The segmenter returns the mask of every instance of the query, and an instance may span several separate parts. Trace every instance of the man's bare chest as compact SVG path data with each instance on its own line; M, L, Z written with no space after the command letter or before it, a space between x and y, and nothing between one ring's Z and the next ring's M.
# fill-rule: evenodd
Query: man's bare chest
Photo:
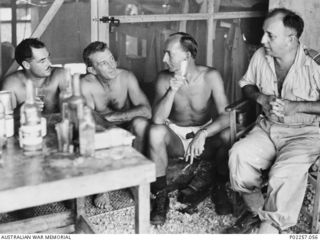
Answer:
M210 99L210 91L209 91L204 88L198 88L190 88L179 90L175 96L174 105L177 110L179 110L179 109L183 111L187 109L196 110L207 108L208 102Z
M94 94L94 98L97 106L98 105L99 105L101 110L102 109L109 108L115 110L119 110L125 107L128 98L127 94L128 95L126 90L116 89L110 90L100 89L100 91L99 92Z
M287 75L289 71L290 67L280 68L276 66L275 69L277 79L278 91L280 94L283 86L283 84Z

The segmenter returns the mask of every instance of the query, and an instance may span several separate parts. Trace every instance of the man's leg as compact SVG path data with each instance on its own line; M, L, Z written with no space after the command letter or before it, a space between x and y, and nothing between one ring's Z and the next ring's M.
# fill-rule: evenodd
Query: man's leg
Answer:
M209 143L208 148L215 150L215 154L212 160L214 166L212 174L213 176L213 183L211 193L211 198L215 206L215 210L218 215L226 215L232 213L232 206L226 192L226 184L229 180L228 159L228 151L230 147L230 133L228 128L215 136L213 142Z
M288 128L278 127L271 132L274 133L273 139L279 151L278 156L269 173L268 191L264 207L259 213L260 218L264 221L265 225L270 227L271 224L281 230L283 230L295 225L297 222L304 196L307 184L307 176L309 167L312 165L319 155L320 151L320 136L318 132L318 127ZM261 229L260 232L268 232L269 230Z
M147 119L143 117L137 117L133 119L131 123L131 130L130 130L136 137L133 144L133 147L141 153L144 154L146 154L146 145L145 147L147 140L147 130L149 126L150 123L149 123L148 119Z
M169 207L169 202L168 195L166 189L167 184L166 180L166 176L168 163L168 156L184 156L184 149L181 141L178 136L173 133L166 125L151 125L149 132L149 156L151 160L155 162L156 168L156 176L157 178L155 182L151 184L151 191L156 197L154 202L154 206L151 213L151 223L155 225L163 225L166 219L166 214Z
M247 136L234 144L229 153L229 163L230 181L232 189L243 194L244 201L250 213L246 212L240 217L232 227L228 228L225 232L230 233L244 233L248 231L251 225L257 225L258 218L256 213L263 205L263 201L260 189L262 183L261 170L267 170L272 164L272 162L276 154L276 151L273 143L266 132L259 127L257 125Z
M229 145L221 139L219 135L213 137L207 138L203 152L200 156L200 162L196 170L193 178L186 188L182 189L179 193L178 200L183 203L187 203L193 206L198 205L199 201L200 202L208 196L211 187L214 182L219 184L215 186L215 194L218 194L214 199L216 206L216 210L219 209L217 213L222 214L226 214L231 212L231 206L227 198L225 188L225 184L228 179L227 152ZM217 176L217 167L224 171L219 172L219 176ZM221 158L221 162L224 166L224 167L217 165Z
M135 135L136 137L133 143L133 147L137 150L143 154L145 154L145 143L147 131L148 125L149 127L149 122L146 118L142 117L135 117L129 124L128 122L124 123L121 127L127 129ZM101 209L105 209L109 210L113 209L110 203L109 192L107 192L103 193L97 194L93 201L95 206Z

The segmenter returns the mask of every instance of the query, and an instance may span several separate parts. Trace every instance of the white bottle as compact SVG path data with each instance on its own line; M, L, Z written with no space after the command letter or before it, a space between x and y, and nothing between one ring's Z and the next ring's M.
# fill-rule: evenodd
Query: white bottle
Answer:
M37 151L42 149L42 145L43 139L42 135L41 116L40 112L37 105L35 101L33 84L31 80L26 80L26 101L22 106L20 112L20 124L21 124L19 132L19 137L20 147L24 149L24 151Z

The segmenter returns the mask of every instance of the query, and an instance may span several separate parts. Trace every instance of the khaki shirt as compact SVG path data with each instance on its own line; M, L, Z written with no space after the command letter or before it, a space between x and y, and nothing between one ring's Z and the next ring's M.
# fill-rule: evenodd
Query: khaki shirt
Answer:
M283 83L282 91L281 92L281 96L278 91L277 80L274 61L273 57L266 55L264 48L261 48L256 51L251 60L247 71L239 82L240 86L243 87L247 85L253 85L257 86L260 92L267 95L273 95L283 99L294 101L320 101L320 67L310 56L306 55L304 51L305 47L300 44L297 53L295 60L288 73ZM297 113L291 116L285 116L282 122L288 124L315 124L319 122L320 118L319 116L312 114Z

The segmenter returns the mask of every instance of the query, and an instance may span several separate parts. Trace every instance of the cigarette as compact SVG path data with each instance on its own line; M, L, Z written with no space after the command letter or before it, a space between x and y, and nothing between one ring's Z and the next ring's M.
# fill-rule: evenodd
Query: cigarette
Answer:
M184 172L193 164L189 163L188 165L183 168L182 172Z

